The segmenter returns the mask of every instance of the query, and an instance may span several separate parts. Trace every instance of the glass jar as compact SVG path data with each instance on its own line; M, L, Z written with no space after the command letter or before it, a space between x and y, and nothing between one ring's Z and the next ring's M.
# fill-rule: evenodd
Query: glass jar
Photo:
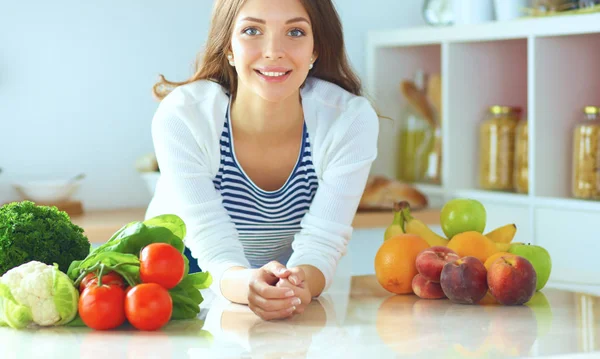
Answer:
M479 164L479 180L480 188L488 190L499 190L512 191L514 188L514 167L515 145L516 129L519 117L520 109L512 106L490 106L487 117L480 126L479 151L480 155Z
M514 188L517 193L528 193L529 180L528 167L528 123L526 119L523 119L518 122L516 129L514 169Z
M586 199L600 199L600 177L599 173L600 167L600 107L590 106L584 107L584 119L575 125L573 133L573 152L572 185L572 194L575 198Z
M399 149L397 178L402 181L411 183L424 181L427 177L427 172L429 165L429 158L434 146L434 130L427 119L422 116L421 113L415 110L412 105L408 104L403 109L400 116L399 134L398 142L400 147Z

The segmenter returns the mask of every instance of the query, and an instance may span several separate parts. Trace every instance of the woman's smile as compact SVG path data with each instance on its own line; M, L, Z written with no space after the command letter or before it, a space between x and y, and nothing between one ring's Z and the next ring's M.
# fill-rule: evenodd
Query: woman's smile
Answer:
M270 66L268 67L263 67L254 70L257 75L264 81L271 83L283 82L288 79L293 70L283 67L274 67Z

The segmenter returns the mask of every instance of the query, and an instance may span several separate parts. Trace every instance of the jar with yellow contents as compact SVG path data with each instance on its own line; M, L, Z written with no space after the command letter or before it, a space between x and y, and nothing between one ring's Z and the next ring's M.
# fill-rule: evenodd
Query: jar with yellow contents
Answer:
M514 162L515 150L516 128L519 120L520 108L516 107L502 106L495 105L490 107L486 118L480 126L479 151L479 182L480 188L488 190L513 191L514 187Z
M516 192L525 194L528 193L529 181L528 154L528 121L524 118L518 121L516 129L514 168L514 188Z
M600 107L594 106L586 106L584 109L584 116L582 120L575 125L573 133L573 149L572 188L572 194L575 198L600 200Z

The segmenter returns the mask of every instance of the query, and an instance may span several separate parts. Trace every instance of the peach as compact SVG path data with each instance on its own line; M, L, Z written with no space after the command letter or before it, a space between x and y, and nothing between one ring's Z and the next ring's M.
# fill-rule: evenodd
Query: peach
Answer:
M443 267L441 275L440 282L442 289L445 294L452 302L462 304L473 304L478 302L485 296L488 289L487 280L487 272L483 264L478 258L467 256L447 264Z
M426 279L430 281L439 283L442 269L445 264L460 259L456 252L449 248L444 246L435 246L426 249L419 253L416 259L416 267L418 272Z
M439 283L434 282L427 279L421 274L416 274L412 281L412 287L413 291L419 298L426 299L440 299L446 297Z
M520 305L529 301L532 297L536 290L537 278L535 270L530 262L526 259L520 256L514 256L510 257L506 256L498 259L492 264L487 274L487 279L490 292L502 305Z

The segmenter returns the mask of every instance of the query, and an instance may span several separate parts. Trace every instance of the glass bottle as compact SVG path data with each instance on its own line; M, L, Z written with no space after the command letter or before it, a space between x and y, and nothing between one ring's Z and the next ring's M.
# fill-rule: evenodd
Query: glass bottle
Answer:
M431 151L429 152L427 166L424 177L423 181L426 183L440 185L441 183L442 157L442 143L441 127L439 124L439 120L436 120L437 126L433 130L433 143L431 147Z
M479 182L480 188L488 190L499 190L512 191L514 188L514 160L516 129L520 112L519 108L495 105L490 107L486 118L480 126L479 151L480 156L479 163Z
M407 100L400 113L398 138L399 152L397 167L397 176L399 180L409 183L422 182L426 181L429 164L429 158L431 153L434 149L434 129L432 125L432 120L425 117L427 112L418 106L424 106L422 101L418 101L414 96L424 99L423 89L425 82L425 73L420 69L415 75L414 83L416 94L403 93Z
M421 182L426 178L428 167L430 153L433 151L434 137L433 129L428 121L422 116L420 112L416 111L410 103L407 103L402 110L400 117L400 124L398 141L399 145L398 168L397 175L400 180L408 183Z
M592 106L586 106L584 109L584 116L582 120L575 125L573 132L573 152L572 185L572 194L575 198L586 199L600 199L600 134L600 107Z
M514 188L516 192L525 194L528 193L529 182L528 163L528 121L524 118L518 122L516 129L515 151L514 168Z

